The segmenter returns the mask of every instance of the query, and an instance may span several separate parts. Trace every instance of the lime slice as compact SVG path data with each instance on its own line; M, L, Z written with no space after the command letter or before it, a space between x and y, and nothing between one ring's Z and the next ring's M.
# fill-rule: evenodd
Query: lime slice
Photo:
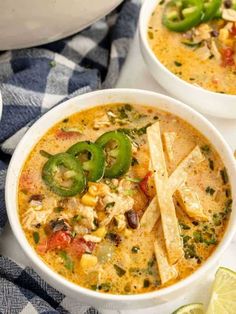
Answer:
M207 310L207 314L236 314L236 272L226 268L220 267L216 273L215 280L213 286L213 290L209 305Z
M189 304L181 307L171 314L204 314L203 305L204 304L198 303L191 303L193 304Z

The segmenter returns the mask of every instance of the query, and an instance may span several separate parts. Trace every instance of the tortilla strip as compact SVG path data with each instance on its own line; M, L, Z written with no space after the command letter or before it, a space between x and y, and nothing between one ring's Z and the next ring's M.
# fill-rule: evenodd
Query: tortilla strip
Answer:
M178 273L176 268L174 265L170 265L168 261L167 254L164 241L163 231L161 225L160 225L158 229L157 239L154 243L154 250L160 276L161 280L161 283L164 284L169 281L169 280L174 279L178 276Z
M169 178L169 185L174 187L176 185L171 181L175 181L178 180L178 177L183 175L183 171L185 171L187 172L189 168L195 164L198 164L204 160L205 160L205 158L202 153L199 146L195 146L195 148L191 151L189 155L187 155L183 161L178 165L176 169L171 175ZM173 193L175 192L174 190Z
M170 162L171 161L174 159L173 146L174 143L177 135L175 132L164 132L163 135L164 144L165 150L167 154L167 156Z
M158 201L155 195L141 218L140 223L140 227L144 229L145 231L150 232L151 232L154 227L160 216L160 210L158 205ZM187 174L183 171L183 175L178 177L175 181L173 179L171 182L172 186L170 187L169 187L172 194L182 185L184 184L187 178Z
M184 211L186 212L189 217L194 218L198 220L205 221L209 218L206 216L202 207L197 193L184 184L180 185L177 190L178 191L174 190L176 186L175 182L179 177L183 175L183 171L189 170L194 164L198 164L205 159L199 147L200 146L196 146L184 160L180 163L176 169L172 174L169 179L169 186L170 190L172 190Z
M168 176L162 142L161 138L160 127L159 122L156 123L147 128L147 135L150 154L153 170L154 168L154 178L156 190L157 198L160 210L163 230L168 257L171 265L177 262L183 255L183 249L182 242L179 231L179 226L177 218L173 201L172 195L168 188Z
M207 221L208 219L207 215L205 214L202 206L197 193L190 188L186 185L183 185L177 190L175 194L176 198L180 204L181 208L186 212L188 216L197 220L202 221Z
M144 230L148 232L151 232L159 218L160 218L160 212L156 196L152 199L146 210L141 218L140 223L140 227Z

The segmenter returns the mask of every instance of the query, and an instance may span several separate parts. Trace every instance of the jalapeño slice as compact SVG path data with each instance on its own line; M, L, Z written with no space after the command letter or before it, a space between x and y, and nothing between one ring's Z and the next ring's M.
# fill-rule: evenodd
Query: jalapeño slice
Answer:
M203 15L203 2L200 0L172 0L167 3L164 9L163 17L162 18L162 22L169 30L177 32L184 32L190 29L200 23Z
M55 193L61 196L65 197L74 196L79 193L80 193L84 190L86 183L84 173L82 167L77 159L71 155L67 153L60 153L50 157L43 167L42 172L42 178L46 185Z
M130 167L132 158L131 143L128 137L124 133L117 131L111 131L106 133L105 133L98 138L96 142L106 153L106 160L105 177L110 178L115 178L120 176L126 173Z
M82 141L84 142L79 142L70 147L67 151L67 153L68 153L79 159L82 165L83 169L83 170L87 172L87 177L88 181L96 182L98 181L103 177L105 168L105 155L102 148L98 145L90 142L88 141Z
M210 20L215 17L221 5L221 0L203 0L203 13L204 13L202 18L202 22L206 22Z

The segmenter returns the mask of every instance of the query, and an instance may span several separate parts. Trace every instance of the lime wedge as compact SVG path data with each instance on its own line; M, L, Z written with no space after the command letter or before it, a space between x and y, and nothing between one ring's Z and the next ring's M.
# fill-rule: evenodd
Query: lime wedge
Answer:
M189 304L181 307L171 314L204 314L203 305L204 304L198 303L191 303L193 304Z
M216 273L215 280L213 286L213 290L209 305L207 310L207 314L236 314L236 272L226 268L220 267Z

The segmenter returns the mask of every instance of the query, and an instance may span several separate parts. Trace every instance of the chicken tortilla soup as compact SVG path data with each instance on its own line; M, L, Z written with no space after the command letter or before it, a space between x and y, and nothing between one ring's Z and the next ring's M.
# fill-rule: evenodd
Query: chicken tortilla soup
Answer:
M47 132L36 145L25 162L19 180L18 198L20 220L28 241L43 261L53 270L70 281L86 288L105 293L120 294L133 294L150 292L173 284L187 277L200 267L212 253L223 237L231 211L232 198L227 170L215 149L207 139L190 125L173 114L161 111L153 107L127 104L108 104L80 112L68 117L58 123Z

